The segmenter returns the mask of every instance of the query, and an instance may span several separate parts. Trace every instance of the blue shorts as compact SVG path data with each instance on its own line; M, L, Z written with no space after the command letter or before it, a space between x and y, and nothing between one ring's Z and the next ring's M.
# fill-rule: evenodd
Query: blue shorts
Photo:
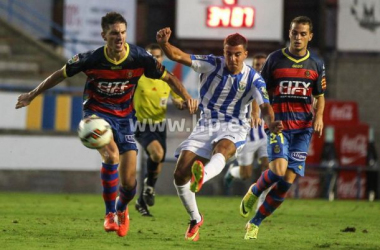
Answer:
M289 132L284 131L278 135L271 132L268 138L268 156L270 162L278 158L285 158L288 162L288 168L293 170L297 174L304 177L305 167L305 162L313 130L312 128L308 128L300 131L294 132L295 131Z
M84 110L84 118L89 117L95 115L107 121L110 125L112 129L114 140L117 145L120 155L130 150L138 151L134 136L135 123L136 119L121 118L89 110Z

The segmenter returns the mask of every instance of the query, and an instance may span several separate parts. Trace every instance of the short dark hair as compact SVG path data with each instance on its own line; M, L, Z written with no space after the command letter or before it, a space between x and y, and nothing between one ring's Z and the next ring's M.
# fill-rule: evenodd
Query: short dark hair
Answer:
M238 33L234 33L236 34L232 34L226 37L224 41L224 46L227 45L234 46L243 45L243 46L246 51L247 47L247 44L248 42L246 38L240 34Z
M104 31L109 29L109 25L115 24L116 23L124 23L126 26L127 28L127 22L123 16L119 13L115 12L109 12L109 13L102 17L101 22L101 26L103 30Z
M146 52L147 51L155 50L159 50L161 51L161 55L163 55L163 51L159 45L155 43L152 43L148 45L145 47Z
M263 53L258 53L253 55L253 59L263 59L261 58L266 59L267 57L267 55Z
M290 26L290 30L291 28L293 23L298 24L307 24L309 25L310 33L314 32L313 31L313 26L312 21L309 17L305 16L299 16L297 17L296 17L291 21Z

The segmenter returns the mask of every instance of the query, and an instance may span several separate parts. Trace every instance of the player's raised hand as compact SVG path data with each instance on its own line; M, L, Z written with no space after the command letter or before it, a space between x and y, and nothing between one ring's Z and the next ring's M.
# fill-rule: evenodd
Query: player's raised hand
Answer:
M29 93L23 93L25 94L21 94L18 98L15 108L17 109L28 106L31 102L33 99Z
M183 106L183 108L185 108L189 109L189 113L192 114L193 114L197 111L198 107L198 100L193 98L191 98L184 101Z
M269 127L270 132L277 134L282 132L283 128L282 122L278 120L276 121L274 121L270 123L268 127Z
M164 28L158 31L156 35L156 39L157 43L162 44L166 43L168 42L171 35L171 29L169 27L165 27L167 28Z

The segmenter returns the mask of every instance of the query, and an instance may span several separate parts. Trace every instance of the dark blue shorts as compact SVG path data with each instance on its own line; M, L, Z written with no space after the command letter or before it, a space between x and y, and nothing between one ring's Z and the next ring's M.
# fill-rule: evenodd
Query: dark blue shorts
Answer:
M121 118L89 110L84 110L84 118L89 117L95 115L107 121L110 125L112 129L113 133L114 140L118 147L119 155L130 150L138 151L134 136L134 128L136 119Z
M153 124L141 124L138 126L136 126L135 139L139 142L149 156L149 152L147 150L148 145L153 141L157 140L160 144L164 151L164 155L162 161L160 162L164 162L166 154L166 140L167 136L166 129L166 123L162 122L161 123Z
M295 131L289 132L284 131L277 135L271 132L268 138L268 156L270 162L278 158L285 158L288 162L288 168L293 170L297 174L304 177L305 167L305 162L313 130L312 128L308 128L300 131L294 132Z

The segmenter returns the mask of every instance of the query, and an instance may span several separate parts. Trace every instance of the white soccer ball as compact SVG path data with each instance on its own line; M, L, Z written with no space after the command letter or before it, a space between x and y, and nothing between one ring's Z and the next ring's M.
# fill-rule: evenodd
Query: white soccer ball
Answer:
M97 149L102 147L106 145L111 141L112 137L112 131L111 127L108 122L101 118L97 117L93 117L89 118L85 118L79 123L78 130L78 135L83 145L91 149Z

